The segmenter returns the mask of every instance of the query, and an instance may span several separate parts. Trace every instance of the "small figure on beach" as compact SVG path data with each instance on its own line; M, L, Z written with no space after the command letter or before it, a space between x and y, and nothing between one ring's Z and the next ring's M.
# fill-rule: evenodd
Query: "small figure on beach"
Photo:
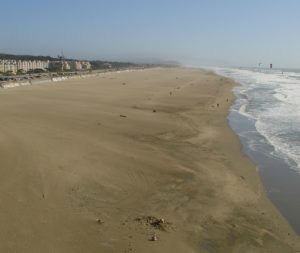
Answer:
M217 107L219 107L219 103L217 103Z
M154 233L151 238L150 241L157 241L158 239L156 233Z
M97 223L102 224L104 223L101 219L97 218L96 221Z

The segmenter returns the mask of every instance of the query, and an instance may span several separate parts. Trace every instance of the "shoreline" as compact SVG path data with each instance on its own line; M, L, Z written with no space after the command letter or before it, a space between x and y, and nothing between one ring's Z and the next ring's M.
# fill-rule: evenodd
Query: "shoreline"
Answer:
M267 197L254 163L242 151L242 146L238 137L230 127L227 118L230 106L235 98L231 89L236 85L232 80L203 70L187 69L149 69L149 71L112 73L109 78L100 77L68 80L57 86L32 85L29 89L2 89L0 104L0 117L2 121L0 128L0 155L1 167L0 198L2 202L0 251L28 252L32 253L56 251L65 252L181 252L191 253L196 252L295 252L300 249L299 238ZM155 233L158 241L150 241ZM60 231L59 239L56 231Z
M300 223L298 214L300 209L300 205L298 203L298 196L296 193L300 191L299 185L300 175L294 170L291 167L285 160L273 157L269 154L275 150L267 141L259 141L265 138L259 134L253 124L245 117L231 110L229 117L230 125L239 137L242 145L242 151L254 161L257 165L261 179L268 197L281 213L297 234L300 235ZM248 142L249 138L256 140L256 149L254 150L249 147ZM250 130L252 134L249 134Z
M249 115L244 113L244 107L243 100L248 97L243 95L240 90L247 80L240 80L229 74L221 71L217 71L217 74L231 78L237 82L238 86L233 90L236 97L236 101L232 106L229 112L229 124L236 134L238 135L242 145L243 152L247 155L257 164L259 173L266 192L268 197L280 212L290 224L296 233L299 235L300 231L300 222L298 216L300 209L298 202L300 189L299 185L300 179L300 175L295 169L296 163L289 158L280 155L264 136L257 130L255 125L256 121Z

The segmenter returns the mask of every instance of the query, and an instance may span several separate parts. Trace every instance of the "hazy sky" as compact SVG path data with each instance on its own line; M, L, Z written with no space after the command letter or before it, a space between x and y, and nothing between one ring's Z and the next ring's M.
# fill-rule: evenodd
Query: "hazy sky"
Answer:
M154 59L177 60L187 64L202 65L220 65L255 66L260 62L266 65L271 62L276 66L289 67L300 67L300 0L294 0L47 0L19 0L10 1L1 1L1 11L0 20L2 27L0 38L0 52L23 54L48 55L55 56L63 50L66 57L93 59L122 60L135 60Z

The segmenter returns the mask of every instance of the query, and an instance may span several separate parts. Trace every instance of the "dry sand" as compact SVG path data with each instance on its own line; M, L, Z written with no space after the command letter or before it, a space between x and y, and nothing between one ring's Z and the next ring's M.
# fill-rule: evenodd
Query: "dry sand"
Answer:
M114 74L83 80L72 80L57 84L26 87L0 91L0 252L44 253L105 252L143 252L147 253L200 252L297 252L300 248L298 238L266 197L254 164L241 153L239 141L227 124L226 118L230 104L234 99L231 91L234 84L229 80L204 71L183 69L156 69L139 72ZM155 232L158 241L149 241ZM164 218L165 223L156 219Z

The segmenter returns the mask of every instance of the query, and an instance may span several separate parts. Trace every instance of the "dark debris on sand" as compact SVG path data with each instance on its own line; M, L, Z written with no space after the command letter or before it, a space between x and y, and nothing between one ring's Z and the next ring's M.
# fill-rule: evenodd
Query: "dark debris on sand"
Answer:
M145 225L150 226L156 229L163 231L167 231L172 228L172 223L166 221L165 219L161 218L157 218L153 216L140 216L135 219L135 220L140 223Z

